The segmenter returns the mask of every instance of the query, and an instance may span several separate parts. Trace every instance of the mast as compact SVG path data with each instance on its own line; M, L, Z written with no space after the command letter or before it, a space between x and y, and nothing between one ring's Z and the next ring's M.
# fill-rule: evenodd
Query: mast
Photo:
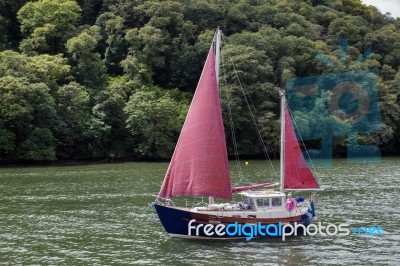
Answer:
M295 126L291 118L289 108L284 90L280 90L279 93L281 101L281 136L280 159L280 191L284 191L285 189L296 190L319 190L319 186L312 173L305 159L295 132Z
M220 62L220 57L221 39L221 31L218 26L215 37L215 69L217 84L217 88L219 91L219 80ZM214 204L214 197L209 196L209 205Z
M220 63L220 59L221 41L221 35L222 35L221 31L218 26L216 33L215 52L215 69L217 80L217 84L219 88L219 81Z
M284 111L285 99L285 93L284 89L279 91L280 99L280 103L281 109L280 113L281 127L280 156L280 191L284 191L284 176L285 174L284 169L285 161L284 163L285 156L284 151L285 153L284 145L285 147L285 115Z

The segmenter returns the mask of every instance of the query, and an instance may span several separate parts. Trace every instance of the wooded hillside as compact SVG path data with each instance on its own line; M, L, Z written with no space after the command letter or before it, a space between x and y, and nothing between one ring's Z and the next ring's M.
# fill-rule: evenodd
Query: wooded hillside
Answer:
M377 132L360 136L361 142L379 146L384 154L398 153L400 145L399 103L400 83L400 20L381 13L374 7L362 5L360 0L205 0L166 1L118 0L60 0L16 1L0 0L0 160L13 161L18 160L51 161L59 159L122 158L167 158L171 156L215 30L219 26L224 32L224 66L227 83L222 89L224 113L231 105L239 152L243 155L258 155L262 153L252 120L232 69L233 63L253 104L263 138L275 149L279 144L279 98L275 87L284 87L288 79L322 74L365 69L376 70L383 127ZM348 41L346 61L341 65L340 38ZM332 69L316 57L322 53L339 67ZM359 64L353 65L369 48L373 54ZM335 154L341 154L344 141L337 141ZM229 149L232 153L230 127L226 123Z

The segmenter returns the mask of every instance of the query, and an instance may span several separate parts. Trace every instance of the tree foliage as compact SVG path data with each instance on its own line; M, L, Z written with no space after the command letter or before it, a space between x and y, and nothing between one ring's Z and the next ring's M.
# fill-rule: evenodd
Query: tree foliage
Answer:
M134 151L138 156L153 157L167 157L172 153L179 129L183 123L184 114L187 109L183 105L172 98L169 92L163 92L156 90L145 91L141 90L133 94L128 101L124 110L127 115L126 123L132 134L136 138L137 146Z
M20 26L21 31L26 38L22 40L20 45L21 49L26 52L53 53L57 53L63 51L63 43L66 39L75 29L79 19L80 19L81 9L75 0L41 0L36 2L27 2L18 12L18 17L21 27Z
M78 82L86 87L94 89L101 89L105 84L105 75L106 69L99 53L95 51L99 40L101 39L99 26L93 26L88 29L83 31L78 35L69 39L66 44L67 51L71 56L73 68L72 69Z
M141 157L164 158L170 157L199 77L216 28L220 27L224 31L222 77L220 87L229 151L233 153L229 109L232 115L239 153L246 155L258 155L262 153L253 120L257 122L263 139L268 145L271 153L279 147L279 115L277 87L284 87L287 81L293 78L371 69L377 74L377 85L383 124L381 130L359 136L358 142L377 145L387 154L399 153L400 123L400 20L379 12L376 7L364 5L360 0L257 0L185 0L142 1L138 0L64 0L10 1L0 0L0 160L54 160L59 159ZM313 128L320 127L327 131L342 130L336 134L350 134L350 129L330 117L320 116L326 109L321 99L307 114L296 112L297 125L312 135ZM343 39L347 39L345 59L338 43ZM317 59L322 53L331 65ZM369 49L373 54L362 57ZM249 108L253 111L254 116L249 115Z
M56 159L55 152L54 137L52 131L54 131L58 123L54 100L50 93L50 89L43 83L30 83L26 78L18 78L10 76L5 76L0 79L0 103L1 107L0 116L0 125L3 135L1 139L1 143L0 152L5 159L10 159L47 160L52 160Z

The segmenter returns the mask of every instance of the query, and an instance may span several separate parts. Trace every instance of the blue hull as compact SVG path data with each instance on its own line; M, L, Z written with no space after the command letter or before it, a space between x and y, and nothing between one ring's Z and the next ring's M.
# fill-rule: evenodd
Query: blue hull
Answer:
M228 239L241 238L246 238L246 235L238 233L231 235L226 234L222 235L213 234L212 236L206 235L203 229L206 225L210 224L209 227L214 227L219 224L243 227L246 223L251 225L258 224L265 227L269 225L269 233L271 233L268 237L276 235L277 237L281 236L282 224L288 223L292 224L296 223L306 226L312 223L313 219L313 215L311 213L307 213L300 216L280 219L256 219L224 217L219 217L212 215L195 213L177 208L155 204L154 206L161 222L167 232L171 237L194 238ZM303 231L303 227L299 227L297 231L297 235L301 235ZM197 232L194 228L199 226L202 227ZM260 235L256 235L253 237L260 237Z

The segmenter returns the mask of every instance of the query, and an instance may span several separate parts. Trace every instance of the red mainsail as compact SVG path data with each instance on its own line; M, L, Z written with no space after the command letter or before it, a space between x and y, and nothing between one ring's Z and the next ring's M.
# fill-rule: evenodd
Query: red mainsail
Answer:
M284 154L284 189L308 189L319 188L319 186L315 179L306 162L296 136L286 101L284 101L285 133Z
M215 68L214 51L213 47L211 47L201 76L178 141L159 194L160 198L170 198L174 196L210 196L223 199L232 200L231 184L228 161L225 136Z

